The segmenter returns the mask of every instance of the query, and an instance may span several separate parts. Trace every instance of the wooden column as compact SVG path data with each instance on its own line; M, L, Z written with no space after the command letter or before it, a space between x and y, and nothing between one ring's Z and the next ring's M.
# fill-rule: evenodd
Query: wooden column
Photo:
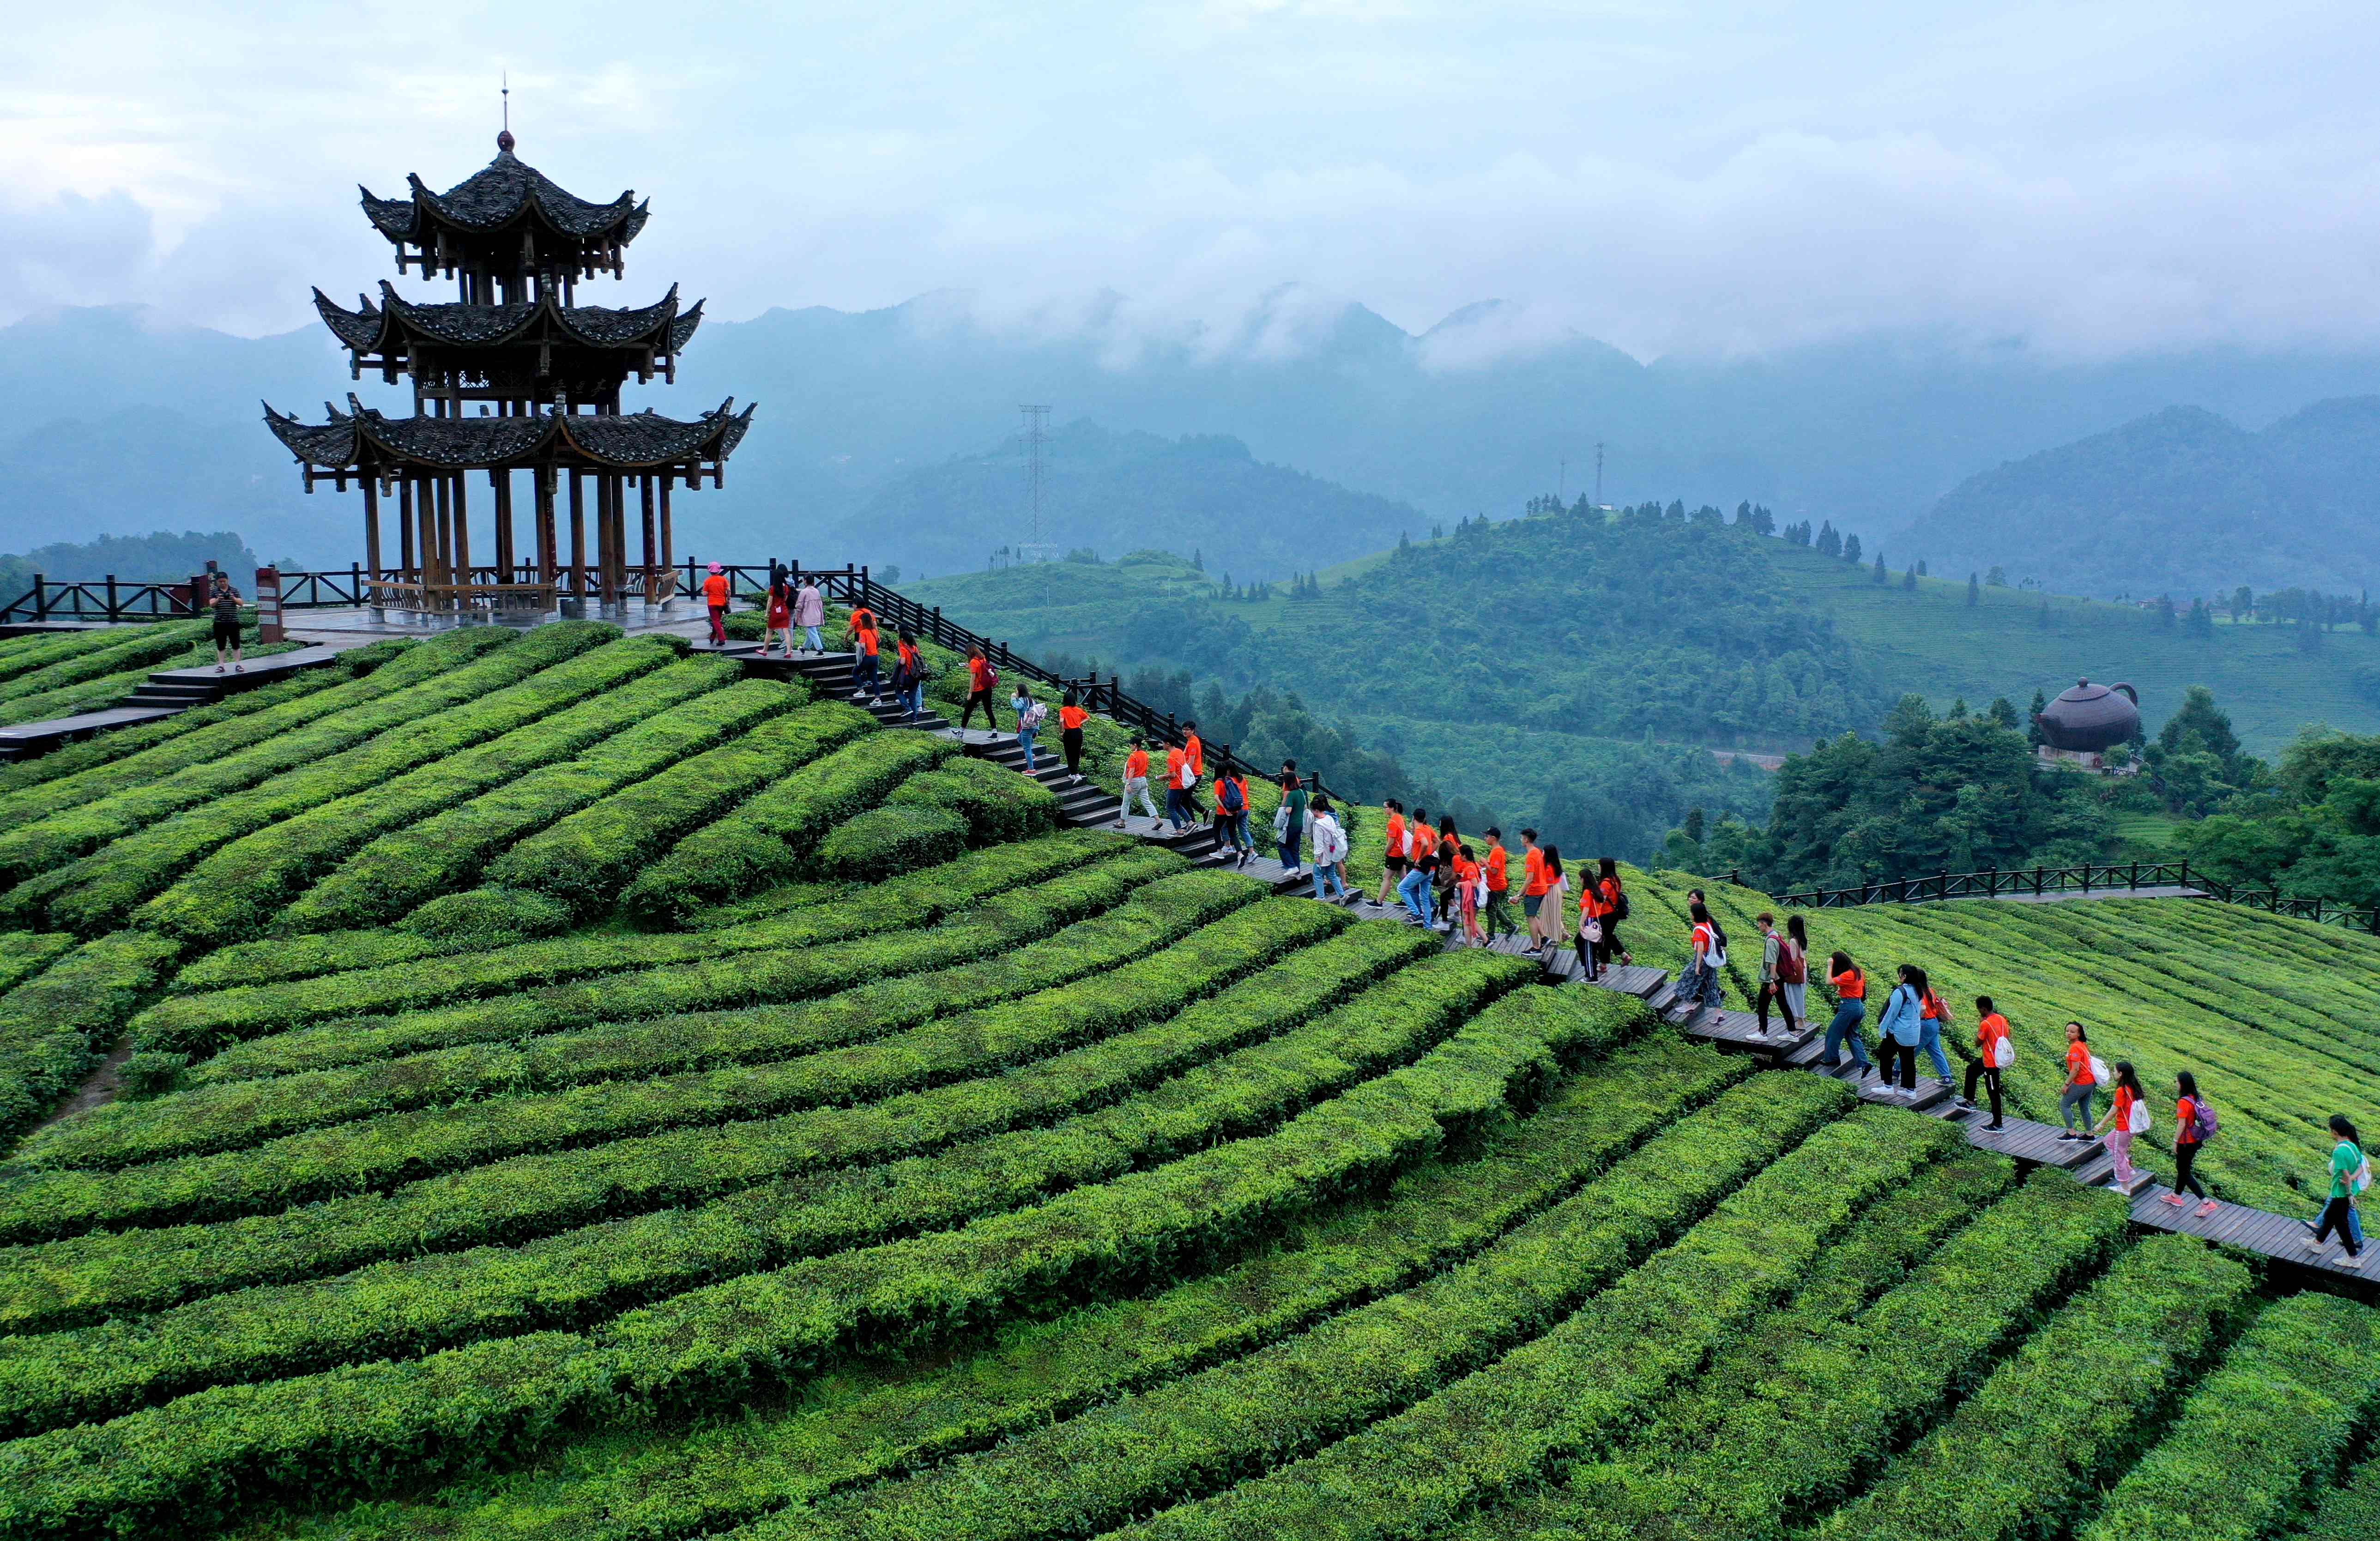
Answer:
M655 478L649 474L639 478L641 500L641 558L644 592L650 592L650 585L656 566L656 503Z
M674 568L671 516L671 478L665 474L660 480L659 510L661 564L666 568Z
M362 479L365 515L365 561L369 576L375 580L379 578L382 560L381 544L381 525L378 503L378 486L376 478L368 473Z
M468 482L465 474L457 471L450 479L453 485L455 582L467 584L472 581L471 574L472 563L468 537L467 494Z
M538 573L540 583L552 584L558 582L557 537L555 523L554 487L555 469L549 465L533 468Z
M601 536L600 558L602 576L602 601L608 604L618 604L622 599L625 556L621 511L622 496L622 478L607 471L599 478Z
M400 563L398 576L400 581L419 581L416 570L413 485L411 476L401 473L398 481L399 502Z
M570 556L569 590L574 597L582 598L588 593L587 558L583 479L579 472L574 470L569 473Z
M415 495L418 521L420 582L427 584L444 581L441 576L442 548L438 536L439 523L434 486L428 478L417 475Z
M509 583L514 580L516 557L511 500L511 480L509 471L504 469L492 469L488 472L493 496L494 546L498 583Z

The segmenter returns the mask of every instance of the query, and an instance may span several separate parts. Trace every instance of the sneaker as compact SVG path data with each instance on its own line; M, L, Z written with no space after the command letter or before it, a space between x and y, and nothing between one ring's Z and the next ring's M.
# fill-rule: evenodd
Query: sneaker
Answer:
M2178 1208L2186 1207L2187 1201L2183 1195L2178 1193L2168 1193L2160 1196L2160 1201L2172 1206Z
M2302 1239L2303 1244L2307 1250L2318 1252L2323 1249L2325 1244L2310 1234Z
M234 664L234 673L244 673L244 664Z
M2194 1217L2204 1219L2216 1213L2219 1207L2218 1202L2210 1198L2202 1203L2194 1212Z
M2309 1238L2314 1236L2317 1231L2316 1224L2313 1221L2301 1219L2299 1223Z
M225 673L225 666L220 663L214 667L214 673Z
M2363 1260L2361 1254L2344 1256L2337 1260L2336 1266L2345 1268L2361 1270Z
M2005 1127L2003 1123L1998 1122L1994 1122L1982 1126L1984 1132L2003 1132Z
M1112 827L1117 830L1124 830L1128 827L1125 819L1119 819L1114 822Z
M1977 1110L1980 1105L1963 1096L1957 1096L1952 1099L1954 1107L1966 1110Z

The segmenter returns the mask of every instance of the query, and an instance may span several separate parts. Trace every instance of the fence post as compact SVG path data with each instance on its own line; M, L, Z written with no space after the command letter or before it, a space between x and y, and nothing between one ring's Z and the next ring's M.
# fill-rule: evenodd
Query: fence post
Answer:
M105 576L107 599L106 617L111 622L115 622L120 618L118 613L119 602L117 578L115 574L111 573Z
M2091 864L2086 861L2081 867L2081 883L2082 891L2087 894L2090 891Z
M36 621L47 618L47 602L45 593L45 578L43 575L37 573L33 576L33 594L35 608L35 617Z
M2130 887L2136 890L2140 887L2140 865L2136 860L2131 866L2131 882Z

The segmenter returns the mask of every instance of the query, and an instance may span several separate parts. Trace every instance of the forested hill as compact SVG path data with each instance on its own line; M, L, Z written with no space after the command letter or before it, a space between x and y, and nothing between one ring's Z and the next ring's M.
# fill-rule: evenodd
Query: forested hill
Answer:
M1111 432L1087 420L1052 430L1044 446L1040 539L1047 544L1113 556L1147 543L1149 530L1163 530L1166 542L1221 566L1275 572L1304 568L1393 541L1402 531L1422 531L1428 520L1409 504L1356 491L1284 467L1258 462L1240 440L1225 435L1186 435L1175 440L1146 432ZM867 552L908 570L933 573L979 568L993 552L1031 537L1024 443L1014 437L990 451L957 457L894 479L842 524L828 545L834 551Z
M2353 593L2380 586L2380 395L2318 402L2254 433L2198 407L2176 406L1967 479L1896 540L1944 568L2006 566L2010 576L2076 592L2178 598L2292 587Z
M1997 695L2024 708L2036 689L2054 694L2081 676L2134 683L2152 730L2178 707L2191 684L2210 685L2252 752L2273 753L2310 722L2358 732L2380 731L2380 703L2369 693L2380 663L2380 640L2350 625L2306 636L2295 626L2189 618L1949 577L1917 577L1891 552L1886 573L1675 506L1608 516L1573 512L1459 525L1448 537L1322 569L1318 588L1277 586L1263 598L1228 597L1218 567L1061 564L934 579L917 591L957 617L1008 640L1129 668L1148 663L1217 678L1234 690L1259 684L1299 689L1313 709L1368 722L1400 719L1446 728L1492 724L1570 734L1795 750L1842 729L1874 730L1900 694L1913 691L1945 710L1961 696L1978 709ZM1429 775L1460 786L1455 765L1431 764Z

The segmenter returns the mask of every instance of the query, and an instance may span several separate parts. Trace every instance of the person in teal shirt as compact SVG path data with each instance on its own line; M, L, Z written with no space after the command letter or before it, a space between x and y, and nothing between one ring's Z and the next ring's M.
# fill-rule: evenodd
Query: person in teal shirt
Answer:
M2319 1250L2335 1230L2346 1254L2340 1265L2352 1269L2361 1266L2361 1234L2354 1209L2355 1201L2369 1180L2368 1168L2356 1126L2343 1114L2333 1114L2327 1124L2337 1142L2330 1156L2328 1197L2318 1222L2310 1225L2309 1249Z

